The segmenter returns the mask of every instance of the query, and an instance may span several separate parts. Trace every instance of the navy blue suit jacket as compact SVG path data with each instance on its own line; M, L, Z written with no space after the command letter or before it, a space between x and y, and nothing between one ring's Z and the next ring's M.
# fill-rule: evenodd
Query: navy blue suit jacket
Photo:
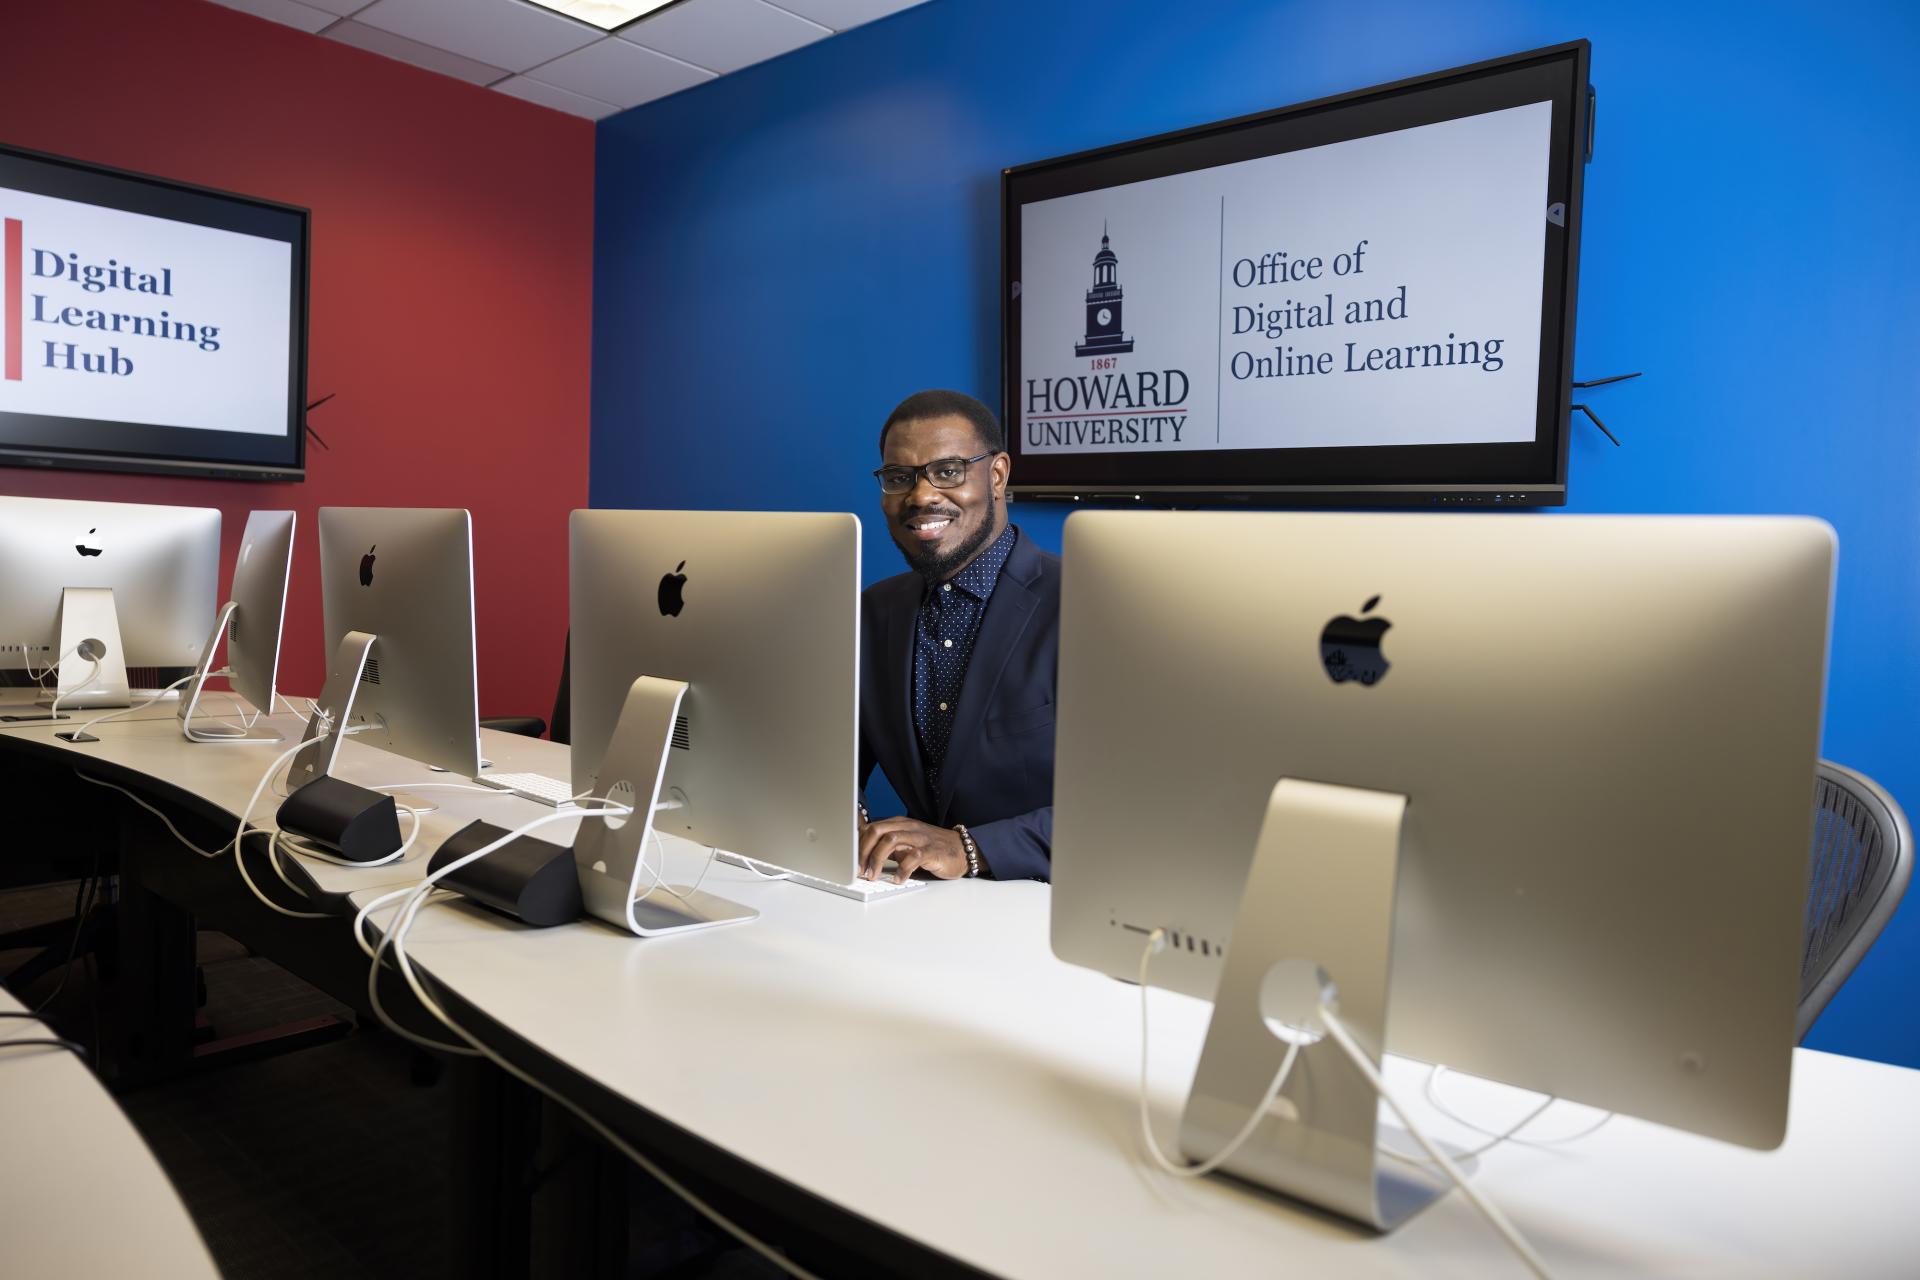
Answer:
M966 824L993 876L999 879L1049 879L1061 577L1060 558L1038 549L1022 531L1017 538L985 611L964 681L937 794L930 794L912 713L914 633L926 580L912 571L874 584L862 596L859 782L863 787L876 763L917 820L944 827Z

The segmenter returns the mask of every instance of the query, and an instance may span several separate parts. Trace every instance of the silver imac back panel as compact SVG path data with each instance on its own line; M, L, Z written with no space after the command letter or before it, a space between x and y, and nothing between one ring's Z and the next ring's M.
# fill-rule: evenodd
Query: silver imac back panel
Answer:
M858 615L860 586L859 521L851 514L589 510L573 512L570 529L572 780L575 793L598 794L598 769L633 681L644 674L688 683L661 793L681 806L656 815L660 830L820 878L848 882L856 871Z
M0 496L0 668L46 667L56 659L63 590L70 588L111 588L124 653L117 657L127 667L191 667L196 663L215 615L221 519L216 509Z
M318 518L325 635L331 678L342 643L352 631L376 637L358 679L351 718L353 727L366 726L354 739L469 778L480 771L470 515L463 509L357 508L321 508ZM301 774L318 761L304 754L296 762L294 786L311 779ZM330 761L333 743L323 753Z
M260 510L250 513L235 564L230 597L236 608L228 627L227 662L232 689L256 708L272 713L296 523L296 512Z
M1166 928L1174 945L1152 962L1153 983L1211 999L1271 792L1285 778L1406 796L1392 934L1387 1050L1750 1146L1776 1146L1784 1133L1835 546L1829 527L1807 519L1081 512L1066 522L1052 912L1053 948L1061 958L1127 979L1137 977L1147 930Z

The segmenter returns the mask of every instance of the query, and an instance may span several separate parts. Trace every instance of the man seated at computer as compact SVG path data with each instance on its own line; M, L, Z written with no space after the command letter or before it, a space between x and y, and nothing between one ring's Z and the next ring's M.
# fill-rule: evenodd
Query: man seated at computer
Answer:
M1055 702L1061 579L1060 559L1041 550L1008 521L1005 497L1011 466L1000 424L986 404L959 392L931 389L906 398L890 415L880 436L882 509L890 532L912 570L867 588L862 599L859 777L863 786L876 763L907 806L907 815L862 823L860 876L876 880L891 859L899 881L917 872L937 878L1048 879L1050 872Z

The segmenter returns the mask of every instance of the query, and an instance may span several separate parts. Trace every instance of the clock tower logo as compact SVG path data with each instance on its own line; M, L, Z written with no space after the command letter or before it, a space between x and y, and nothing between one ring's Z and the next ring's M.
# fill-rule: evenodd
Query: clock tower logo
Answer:
M1123 292L1116 280L1117 257L1111 249L1107 229L1103 226L1101 246L1093 261L1095 283L1086 293L1086 328L1082 341L1074 348L1077 357L1103 356L1133 352L1135 343L1122 332L1122 306Z

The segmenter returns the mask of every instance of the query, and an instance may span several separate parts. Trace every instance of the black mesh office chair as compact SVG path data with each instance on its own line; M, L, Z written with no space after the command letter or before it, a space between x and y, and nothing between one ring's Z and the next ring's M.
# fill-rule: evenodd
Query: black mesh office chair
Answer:
M1824 759L1818 763L1797 1033L1800 1041L1880 933L1906 890L1912 859L1912 833L1902 809L1877 783L1854 771Z
M570 744L570 636L567 647L563 652L563 667L550 723L535 716L489 718L480 721L481 727L527 736L538 737L551 730L549 736L552 741L563 744Z

